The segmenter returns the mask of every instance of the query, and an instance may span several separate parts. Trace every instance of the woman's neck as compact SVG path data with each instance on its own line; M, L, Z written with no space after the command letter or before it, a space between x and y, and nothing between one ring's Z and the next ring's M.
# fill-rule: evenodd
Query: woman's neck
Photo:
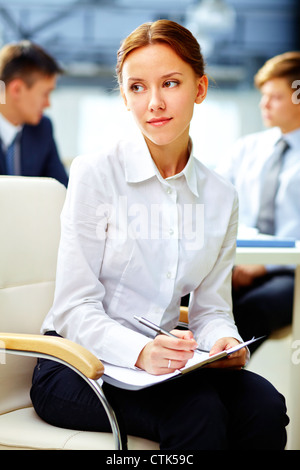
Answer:
M183 145L178 145L178 142L174 142L174 144L170 144L167 146L161 146L157 145L150 141L146 138L146 142L153 160L155 163L161 175L165 179L175 175L179 173L183 170L187 163L190 153L190 149L189 140Z

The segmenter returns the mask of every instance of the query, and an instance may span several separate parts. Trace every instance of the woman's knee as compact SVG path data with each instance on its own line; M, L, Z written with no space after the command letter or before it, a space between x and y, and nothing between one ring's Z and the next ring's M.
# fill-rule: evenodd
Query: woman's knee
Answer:
M110 425L104 408L95 394L85 381L71 369L59 363L47 360L39 360L37 365L34 371L32 385L30 393L31 399L36 412L43 420L53 425L64 428L94 431L110 431Z

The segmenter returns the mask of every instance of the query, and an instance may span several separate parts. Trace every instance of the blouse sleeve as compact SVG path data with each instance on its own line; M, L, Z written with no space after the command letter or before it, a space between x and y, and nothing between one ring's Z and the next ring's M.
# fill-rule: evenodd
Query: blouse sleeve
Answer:
M236 237L238 222L238 200L235 192L231 215L221 249L214 267L191 296L189 311L189 324L190 328L194 333L199 345L205 349L210 349L215 342L222 337L234 337L240 341L242 341L233 319L232 310L231 285L231 279L235 256L236 246Z
M61 238L58 256L55 298L51 312L54 329L61 335L86 347L100 359L120 366L133 367L141 350L150 339L145 336L124 326L107 315L103 305L103 299L105 295L105 288L99 279L106 243L106 232L109 219L110 201L109 179L103 170L100 176L91 165L82 157L77 157L72 165L67 195L61 218Z

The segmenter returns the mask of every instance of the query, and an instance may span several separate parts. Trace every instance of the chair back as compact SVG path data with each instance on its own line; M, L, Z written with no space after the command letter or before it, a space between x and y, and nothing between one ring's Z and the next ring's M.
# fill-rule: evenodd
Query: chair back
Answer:
M60 236L60 215L64 201L66 190L64 186L54 179L48 178L22 177L12 177L0 176L0 331L7 332L38 334L42 323L53 302L58 247ZM9 411L31 405L29 393L33 368L37 359L11 355L4 352L0 356L0 414Z

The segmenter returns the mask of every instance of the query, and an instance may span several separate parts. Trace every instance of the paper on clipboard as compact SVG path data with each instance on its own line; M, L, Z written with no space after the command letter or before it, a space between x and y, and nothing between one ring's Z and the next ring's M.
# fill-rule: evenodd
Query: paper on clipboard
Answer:
M131 369L110 364L103 361L104 369L104 374L102 377L103 381L120 388L132 390L136 390L155 385L164 381L179 377L211 363L226 357L256 341L261 338L252 338L251 340L238 344L238 345L211 356L208 353L194 354L193 358L188 361L185 367L169 374L159 375L152 375L141 369Z

